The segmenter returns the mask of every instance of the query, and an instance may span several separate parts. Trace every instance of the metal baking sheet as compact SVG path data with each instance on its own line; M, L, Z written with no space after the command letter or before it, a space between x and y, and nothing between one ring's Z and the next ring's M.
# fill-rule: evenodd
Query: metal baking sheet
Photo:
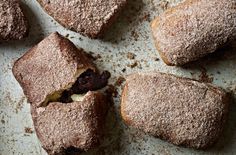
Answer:
M23 0L23 6L31 26L29 37L21 41L17 41L4 43L0 43L0 155L42 155L46 154L37 138L32 123L29 106L20 86L14 78L11 70L14 61L22 55L29 49L40 41L46 36L52 32L57 31L70 39L75 45L93 53L97 60L95 61L98 67L103 70L108 70L113 74L109 84L114 84L119 77L124 77L131 73L155 70L206 81L211 82L228 90L236 94L236 47L229 47L219 51L212 55L184 67L167 67L159 58L159 56L154 46L150 30L150 20L161 13L167 8L177 4L181 0L129 0L128 6L122 13L118 20L105 36L103 40L92 40L71 31L65 29L57 23L41 9L36 0ZM118 86L118 94L107 118L107 128L104 141L99 148L90 151L84 154L108 155L112 154L135 155L180 155L198 154L202 155L219 154L236 154L236 106L233 102L230 107L229 119L226 125L224 132L219 141L213 148L206 150L196 150L178 147L156 138L151 137L141 132L126 126L122 121L119 114L120 100L120 88L123 86ZM133 60L128 53L136 54Z

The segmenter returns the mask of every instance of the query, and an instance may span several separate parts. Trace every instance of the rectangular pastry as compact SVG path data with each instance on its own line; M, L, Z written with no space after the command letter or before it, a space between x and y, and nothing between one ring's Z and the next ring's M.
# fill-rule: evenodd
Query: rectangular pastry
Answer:
M96 38L101 37L114 22L119 14L126 4L128 0L38 0L38 1L45 11L57 21L62 25L67 28L80 33L91 38Z
M177 77L173 75L156 72L151 73L139 73L131 75L127 77L125 86L122 93L121 112L122 117L126 124L132 126L152 135L168 141L174 144L199 149L209 147L217 141L223 129L228 111L229 101L229 96L222 89L209 84L203 83L185 78Z
M235 8L236 2L235 0L187 0L174 7L167 10L162 14L154 20L152 22L151 26L155 44L164 62L168 65L175 65L179 66L198 59L210 53L214 52L219 48L223 46L227 43L232 41L236 39L236 6Z

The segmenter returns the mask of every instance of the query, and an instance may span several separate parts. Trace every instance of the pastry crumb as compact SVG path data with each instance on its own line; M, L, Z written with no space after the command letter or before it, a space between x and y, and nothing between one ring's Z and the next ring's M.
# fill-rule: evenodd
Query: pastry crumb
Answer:
M127 65L128 67L133 68L137 67L138 65L137 61L133 62L135 63L129 64Z
M121 86L124 81L125 81L125 78L121 76L119 77L118 78L116 82L115 81L115 86Z
M32 134L33 132L33 130L31 128L27 127L25 127L25 133Z
M130 59L135 59L136 55L134 53L128 52L127 54L127 58Z

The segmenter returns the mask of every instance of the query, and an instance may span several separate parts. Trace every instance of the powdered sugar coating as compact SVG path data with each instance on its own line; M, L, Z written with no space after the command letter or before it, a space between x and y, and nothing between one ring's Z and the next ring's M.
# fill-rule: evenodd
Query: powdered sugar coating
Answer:
M98 145L104 128L104 122L108 107L105 96L98 92L88 92L84 97L83 101L79 102L75 102L66 104L55 102L49 103L48 107L43 107L37 108L31 105L31 111L37 135L41 142L43 147L50 155L59 154L63 154L67 148L72 147L82 150L87 150Z
M128 77L126 83L123 93L121 107L122 116L126 123L154 136L159 137L177 145L182 145L195 148L205 148L213 144L218 139L220 134L222 131L228 109L228 97L225 92L221 89L208 84L202 83L188 79L176 77L175 76L161 73L147 73L134 74Z
M164 13L155 19L152 23L152 29L155 42L157 48L164 61L169 65L182 65L191 61L197 60L197 59L215 51L217 49L222 46L229 41L236 39L236 0L221 0L219 3L219 0L186 0L186 1L168 10Z
M28 31L28 25L24 15L20 6L20 4L19 0L1 0L0 3L0 40L19 40L26 36L26 35Z
M127 0L52 0L38 0L38 1L48 14L50 15L61 24L70 29L92 38L95 38L100 36L113 22L118 14L126 3Z
M78 49L73 43L56 32L51 34L43 40L37 45L28 51L20 58L16 61L13 67L13 73L17 80L23 88L25 94L28 98L29 102L39 107L46 103L50 97L56 94L60 95L63 91L70 88L75 82L80 75L88 69L96 70L94 65L88 57L87 57L82 49Z

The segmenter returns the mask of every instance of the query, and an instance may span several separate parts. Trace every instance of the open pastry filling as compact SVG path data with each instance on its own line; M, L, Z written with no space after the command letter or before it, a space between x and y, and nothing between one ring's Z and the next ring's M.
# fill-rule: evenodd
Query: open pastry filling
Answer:
M90 69L88 69L88 70L81 74L76 81L72 86L70 89L63 91L60 97L57 101L60 102L65 103L69 103L75 101L82 101L83 99L84 94L88 92L89 91L93 91L98 90L103 88L108 84L108 80L110 77L110 73L107 71L105 71L100 74Z
M89 91L93 91L98 90L103 88L108 84L108 80L110 77L111 76L109 72L107 71L105 71L100 74L99 73L92 70L93 69L88 69L80 75L72 86L66 90L58 91L47 97L46 101L44 102L44 106L45 106L50 102L56 102L69 103L75 101L82 101L85 94Z

